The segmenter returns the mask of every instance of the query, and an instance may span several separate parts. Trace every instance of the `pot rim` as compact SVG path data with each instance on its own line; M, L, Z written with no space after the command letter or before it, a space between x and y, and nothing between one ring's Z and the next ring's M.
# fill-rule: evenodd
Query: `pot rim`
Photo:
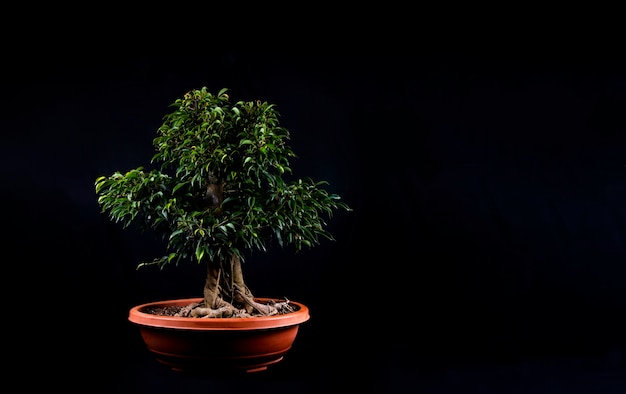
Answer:
M253 330L277 328L301 324L310 319L309 308L303 304L289 300L289 303L298 307L298 310L291 313L268 316L264 316L244 318L205 318L162 316L148 313L141 311L148 307L182 306L197 302L201 302L203 298L183 298L145 303L135 306L130 309L128 318L130 322L142 326L147 326L161 328L189 330ZM255 300L262 302L271 300L282 301L277 299L256 297Z

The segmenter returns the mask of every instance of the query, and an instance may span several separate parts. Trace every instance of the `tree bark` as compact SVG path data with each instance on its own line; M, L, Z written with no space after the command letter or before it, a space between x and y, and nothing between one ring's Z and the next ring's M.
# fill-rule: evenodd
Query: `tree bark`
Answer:
M205 281L203 303L196 305L191 305L183 311L183 315L194 317L240 317L267 316L282 313L288 313L294 311L287 300L283 302L261 303L256 301L252 293L244 282L241 260L238 256L233 255L229 262L209 262L207 266L207 276Z

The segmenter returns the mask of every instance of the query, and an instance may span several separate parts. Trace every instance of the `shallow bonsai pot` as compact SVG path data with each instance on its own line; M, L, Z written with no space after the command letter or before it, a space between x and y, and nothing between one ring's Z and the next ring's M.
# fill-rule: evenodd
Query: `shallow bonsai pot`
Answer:
M280 362L291 347L296 337L300 325L310 318L308 307L300 303L289 301L296 308L295 312L280 315L245 318L200 318L161 316L144 312L149 308L159 308L171 306L183 306L196 302L201 302L202 298L188 298L147 303L132 307L129 313L129 321L138 326L144 342L150 352L154 354L159 362L177 371L195 373L254 372L266 370L268 366ZM270 298L255 298L260 302L268 302Z

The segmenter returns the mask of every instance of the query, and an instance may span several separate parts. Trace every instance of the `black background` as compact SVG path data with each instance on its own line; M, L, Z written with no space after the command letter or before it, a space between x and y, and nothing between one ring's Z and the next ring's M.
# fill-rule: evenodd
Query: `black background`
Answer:
M262 392L318 392L325 390L443 393L618 393L626 387L625 358L626 256L626 72L619 51L594 49L476 48L469 46L373 54L223 52L178 57L161 53L118 53L112 50L24 58L10 64L4 79L4 125L1 161L6 287L13 297L4 300L9 330L30 336L10 358L18 369L49 371L46 380L27 379L26 384L118 392L238 392L250 389ZM185 377L157 364L144 348L137 330L127 322L128 309L137 303L172 297L200 296L203 280L202 267L135 270L136 263L162 254L160 240L110 223L97 206L93 184L95 177L150 164L154 134L171 102L188 90L205 86L215 92L226 86L235 99L260 99L276 103L298 158L291 163L296 175L328 180L330 191L340 194L355 211L334 216L329 225L337 240L308 251L275 250L249 258L245 266L248 283L257 296L282 296L308 304L312 314L284 361L262 373L240 379Z

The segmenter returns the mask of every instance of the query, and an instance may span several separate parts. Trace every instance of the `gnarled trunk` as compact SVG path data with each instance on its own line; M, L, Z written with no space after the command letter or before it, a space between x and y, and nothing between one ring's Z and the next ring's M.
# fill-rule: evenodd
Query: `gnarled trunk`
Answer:
M260 303L255 300L252 293L245 283L242 270L241 259L233 254L228 262L210 262L207 266L207 275L204 287L203 301L201 304L191 305L181 311L181 315L195 317L211 317L215 318L265 316L293 312L292 308L288 301L271 303Z

